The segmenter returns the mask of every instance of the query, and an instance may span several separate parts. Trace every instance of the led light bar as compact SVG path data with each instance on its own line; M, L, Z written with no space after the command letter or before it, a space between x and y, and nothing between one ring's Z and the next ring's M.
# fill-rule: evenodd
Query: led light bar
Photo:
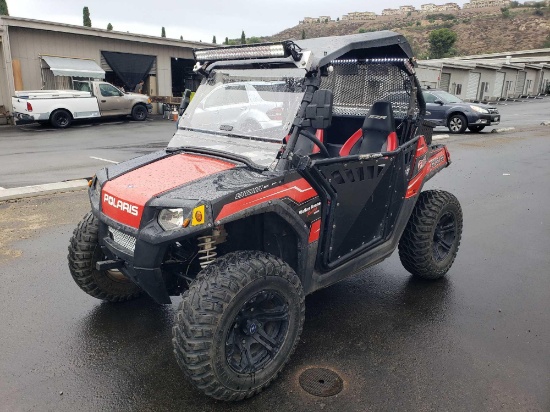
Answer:
M263 45L244 47L233 47L196 50L195 53L196 60L201 62L210 61L208 62L223 60L230 60L247 59L260 58L283 57L287 56L283 44L269 44L267 45Z

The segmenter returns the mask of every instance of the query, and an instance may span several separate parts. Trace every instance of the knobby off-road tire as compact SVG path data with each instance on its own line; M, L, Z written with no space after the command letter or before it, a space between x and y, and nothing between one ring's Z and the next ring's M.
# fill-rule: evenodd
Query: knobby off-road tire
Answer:
M297 275L285 262L267 253L255 251L241 251L228 254L217 260L202 271L184 294L177 313L173 334L174 351L178 364L192 384L207 395L220 400L235 401L250 397L260 392L274 380L287 362L294 351L303 327L305 309L303 288Z
M97 261L103 260L104 256L98 243L98 222L90 211L81 221L74 231L70 241L68 259L70 272L77 285L85 292L91 296L103 300L113 302L119 302L126 301L137 298L142 294L142 290L135 284L118 271L98 271L95 266Z
M461 207L455 196L448 192L437 190L429 190L420 194L399 244L399 257L405 269L415 276L426 279L437 279L442 277L448 272L454 261L460 244L463 220Z

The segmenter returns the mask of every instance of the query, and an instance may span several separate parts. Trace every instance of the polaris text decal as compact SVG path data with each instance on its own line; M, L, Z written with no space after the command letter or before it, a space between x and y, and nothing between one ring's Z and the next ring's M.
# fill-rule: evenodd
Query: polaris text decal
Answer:
M132 205L128 203L114 197L106 193L104 195L103 201L113 207L128 213L134 216L138 216L138 206Z

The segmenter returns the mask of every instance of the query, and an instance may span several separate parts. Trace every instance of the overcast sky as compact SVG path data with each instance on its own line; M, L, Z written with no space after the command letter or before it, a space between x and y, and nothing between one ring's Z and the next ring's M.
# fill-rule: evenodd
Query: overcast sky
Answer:
M166 28L167 37L178 38L182 35L184 39L210 42L215 34L219 43L226 37L239 38L243 29L248 37L253 36L272 35L295 25L305 16L316 17L322 15L330 15L333 19L349 12L358 11L372 11L380 14L383 8L396 8L402 5L409 4L419 8L421 4L430 3L442 4L450 0L386 0L370 6L367 1L347 0L215 0L204 1L178 0L153 1L137 0L128 1L109 0L7 0L9 11L11 16L82 25L82 10L85 5L89 7L93 27L106 28L109 22L114 26L113 30L160 36L162 25ZM457 2L462 5L462 1Z

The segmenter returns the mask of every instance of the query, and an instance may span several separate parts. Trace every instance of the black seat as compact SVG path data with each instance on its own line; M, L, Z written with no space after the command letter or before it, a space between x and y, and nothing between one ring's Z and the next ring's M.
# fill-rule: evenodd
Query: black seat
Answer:
M397 137L395 131L395 125L392 106L390 102L386 101L378 101L374 103L364 121L362 128L349 138L340 151L340 156L344 156L360 154L375 153L394 150L397 148Z

